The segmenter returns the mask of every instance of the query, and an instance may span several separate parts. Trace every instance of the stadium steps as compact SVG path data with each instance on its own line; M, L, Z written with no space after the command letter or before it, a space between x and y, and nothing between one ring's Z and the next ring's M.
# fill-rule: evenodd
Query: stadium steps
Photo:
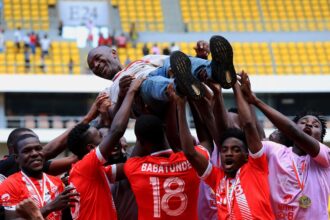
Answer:
M119 11L121 21L121 25L124 32L129 32L131 25L134 23L138 32L143 32L147 31L156 32L164 32L164 26L163 15L161 5L161 0L115 0L115 6L117 6ZM114 4L114 1L112 0L111 3Z
M49 24L50 29L58 30L56 29L58 29L59 21L59 17L56 7L50 7L48 8L49 14Z
M110 17L110 30L120 30L121 33L122 31L121 20L118 7L117 6L114 2L116 2L113 0L109 2L110 4L109 8L110 12L109 11Z
M161 0L162 9L164 18L164 31L169 32L182 32L184 29L184 24L182 20L182 16L179 1L177 0Z

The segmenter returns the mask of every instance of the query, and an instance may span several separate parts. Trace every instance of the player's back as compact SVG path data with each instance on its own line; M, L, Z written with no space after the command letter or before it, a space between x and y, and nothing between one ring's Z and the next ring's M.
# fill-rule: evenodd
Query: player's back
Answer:
M182 219L197 220L197 204L199 185L200 181L199 178L189 162L184 155L183 152L175 153L169 150L164 155L164 150L161 154L143 157L137 157L129 159L126 163L124 168L126 175L130 182L133 191L135 195L138 206L138 213L139 219L147 220L150 219Z

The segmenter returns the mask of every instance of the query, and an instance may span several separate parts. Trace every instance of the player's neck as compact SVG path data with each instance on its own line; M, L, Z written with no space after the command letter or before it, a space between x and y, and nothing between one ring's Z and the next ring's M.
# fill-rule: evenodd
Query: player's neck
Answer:
M304 156L308 154L300 148L295 145L294 144L292 151L299 156Z
M157 148L157 150L153 150L151 153L151 155L164 156L169 155L172 151L172 149L166 146L162 146L161 148Z
M22 168L22 172L29 177L31 177L37 179L42 179L43 175L43 172L41 171L31 171L23 169Z
M236 171L228 171L225 173L228 179L229 178L235 178L238 170L234 170Z

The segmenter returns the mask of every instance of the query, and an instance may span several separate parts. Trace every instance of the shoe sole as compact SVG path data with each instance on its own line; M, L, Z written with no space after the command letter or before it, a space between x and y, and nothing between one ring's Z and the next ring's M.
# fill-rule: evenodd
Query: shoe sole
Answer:
M179 89L179 93L181 93L189 98L191 98L195 100L199 100L203 97L205 93L204 88L199 80L194 77L191 72L191 62L188 56L183 53L179 51L175 51L170 57L170 63L172 70L174 73L175 80L177 88L177 92Z
M233 50L231 45L224 37L220 36L213 36L210 40L210 48L212 59L211 65L212 69L212 77L216 82L220 83L221 87L227 89L231 88L235 83L237 79L236 74L236 72L233 63Z

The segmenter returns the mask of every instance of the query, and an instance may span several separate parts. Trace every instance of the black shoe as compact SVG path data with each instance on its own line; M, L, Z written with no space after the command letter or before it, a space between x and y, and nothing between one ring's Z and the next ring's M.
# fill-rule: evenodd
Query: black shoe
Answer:
M176 90L179 95L181 94L186 96L195 100L197 100L203 97L205 93L204 88L199 80L194 77L191 72L191 62L188 56L180 51L174 51L170 56L170 63L172 70L173 71L176 84Z
M219 83L220 83L221 87L227 89L231 88L235 83L237 79L236 72L233 63L233 50L231 45L225 38L221 36L216 35L210 38L210 49L212 57L211 65L212 71L212 79Z

